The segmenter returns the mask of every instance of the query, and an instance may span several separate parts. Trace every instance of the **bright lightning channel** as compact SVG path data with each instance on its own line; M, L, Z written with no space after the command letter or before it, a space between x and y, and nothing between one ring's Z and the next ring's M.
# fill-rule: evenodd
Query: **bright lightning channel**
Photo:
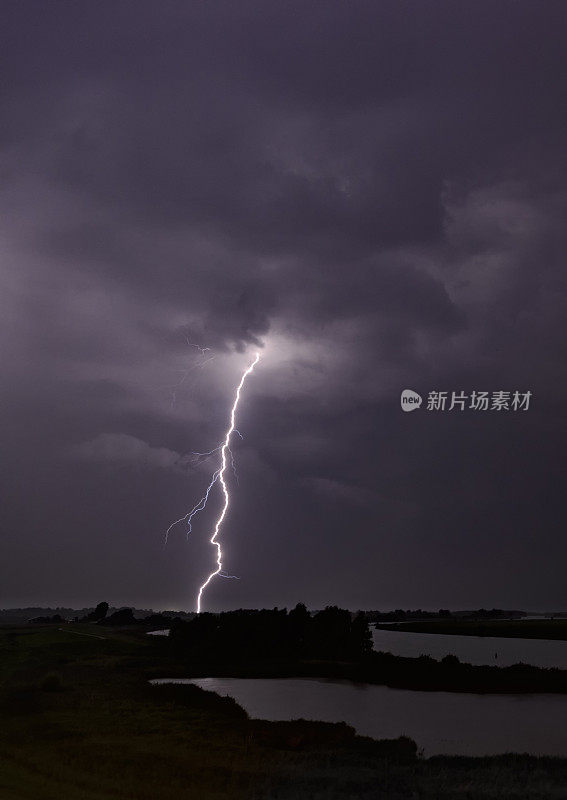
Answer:
M207 453L193 453L197 456L208 456L220 449L221 457L221 466L213 473L211 481L204 495L187 514L172 523L167 530L165 537L165 545L167 543L170 532L178 524L186 521L188 525L187 536L191 533L193 517L205 508L211 491L214 485L219 482L222 489L224 500L223 506L215 524L213 533L209 541L217 548L216 569L212 571L199 589L197 600L197 613L200 613L203 592L215 576L238 579L237 576L229 575L222 570L222 550L221 545L217 538L229 507L230 499L228 488L223 475L228 465L227 452L230 457L230 464L236 476L234 461L230 447L231 434L236 433L242 438L241 434L236 428L236 413L242 390L247 378L252 372L260 359L260 353L256 351L254 360L243 373L235 393L235 397L230 414L230 424L225 436L223 444Z
M222 551L220 543L217 540L221 526L228 510L230 499L227 485L224 479L224 473L227 466L227 452L229 449L230 438L235 429L235 422L236 412L240 398L241 391L247 378L252 372L260 358L260 353L256 352L254 360L244 372L236 391L235 398L230 415L230 425L225 436L224 442L221 448L221 466L216 477L213 476L212 484L218 479L221 485L224 497L224 503L220 514L215 525L214 531L210 541L217 549L217 569L210 574L200 588L198 593L197 602L197 613L200 613L201 607L201 599L204 590L215 576L222 572Z

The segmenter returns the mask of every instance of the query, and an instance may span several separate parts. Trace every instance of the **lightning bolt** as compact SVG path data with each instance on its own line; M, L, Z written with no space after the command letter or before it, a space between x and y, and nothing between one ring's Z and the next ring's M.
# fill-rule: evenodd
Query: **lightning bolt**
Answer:
M187 539L192 530L192 520L194 516L205 508L211 490L219 477L219 469L213 473L213 476L204 496L195 505L192 510L179 519L174 521L168 528L165 535L164 547L167 545L170 533L175 526L186 521L188 526L187 533L186 532Z
M216 483L220 483L224 500L222 508L215 524L213 533L209 541L217 550L216 562L218 567L211 572L199 589L197 597L197 613L201 612L201 603L203 592L215 576L238 579L237 576L229 575L222 570L222 550L221 545L217 538L229 507L230 499L228 488L224 476L228 464L227 453L230 458L230 464L234 473L236 474L233 456L230 447L231 434L236 433L243 439L242 435L236 428L236 414L242 390L247 378L252 372L260 359L260 353L256 351L254 360L243 373L236 389L234 401L230 413L230 424L228 428L222 445L206 453L193 453L197 456L208 456L220 450L221 456L221 466L215 471L204 495L187 514L171 524L167 530L165 537L165 544L167 544L169 534L174 526L184 521L188 523L187 537L192 530L192 521L195 515L205 508L211 491Z
M230 425L225 435L224 443L221 448L221 465L216 477L213 477L212 484L218 479L221 485L224 497L224 503L220 514L215 525L214 531L209 542L217 548L217 569L211 572L199 590L197 598L197 613L200 613L201 607L201 600L203 592L214 577L222 571L222 549L220 544L217 540L220 530L228 509L230 500L227 484L224 479L224 473L227 466L227 452L229 449L230 438L235 429L235 424L236 412L240 398L241 392L247 377L251 374L253 370L260 358L260 353L256 352L254 360L244 372L236 390L234 402L230 414Z
M206 353L210 351L210 348L198 345L189 341L188 337L185 337L188 346L197 348L199 350L202 360L195 363L188 368L186 368L174 371L181 373L181 378L177 383L163 387L171 389L171 408L176 407L177 395L177 390L184 384L188 377L194 370L203 368L208 363L215 359L215 356L206 357Z

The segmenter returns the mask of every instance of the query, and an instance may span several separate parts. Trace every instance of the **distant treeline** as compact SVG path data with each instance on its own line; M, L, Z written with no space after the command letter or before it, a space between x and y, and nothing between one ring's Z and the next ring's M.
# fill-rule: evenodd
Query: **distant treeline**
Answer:
M190 620L196 616L194 612L172 611L155 612L150 609L139 609L128 607L111 607L106 603L100 603L95 607L77 609L62 607L51 608L45 607L37 607L17 608L0 610L0 623L11 623L32 622L39 623L90 622L115 625L152 624L169 626L173 619ZM481 608L476 610L454 611L443 609L436 611L397 609L385 612L377 610L350 612L353 618L363 613L369 623L418 621L416 620L479 620L502 619L520 619L527 616L527 612L519 610L487 609ZM561 612L554 612L556 617L566 616ZM309 612L313 617L321 612Z
M409 610L397 609L389 612L373 611L364 612L370 623L382 622L400 622L412 620L443 619L455 618L460 619L517 619L527 616L527 612L518 610L486 609L482 608L477 610L463 611L457 611L453 612L447 609L440 609L437 611L425 611L421 609Z
M0 623L15 623L28 622L42 624L72 622L85 622L109 625L163 625L168 626L174 618L189 619L195 616L194 612L173 611L155 612L150 609L137 609L129 607L110 607L107 602L101 602L95 607L89 607L81 609L75 609L63 607L51 608L35 607L0 610Z
M172 623L169 638L176 656L211 660L290 659L316 658L336 661L361 659L372 651L372 638L366 617L361 612L353 617L349 611L332 606L311 615L303 604L299 604L292 610L281 609L265 610L239 610L217 614L201 613L190 621L177 620Z
M134 609L130 608L121 608L108 615L109 607L107 602L100 602L92 612L81 618L74 618L73 622L87 622L107 626L121 626L140 625L156 627L165 626L169 626L175 618L166 613L151 613L147 616L138 619L134 614Z
M420 609L410 610L397 609L390 611L373 610L356 612L352 614L363 613L370 623L381 622L400 622L414 620L457 619L518 619L528 616L528 612L517 610L487 609L481 608L476 610L454 611L443 609L436 611L428 611ZM86 621L95 621L92 616L101 604L96 607L77 609L67 607L30 607L6 609L0 609L0 623L43 622ZM168 625L172 618L191 619L195 616L194 612L175 611L171 610L156 612L151 609L142 609L109 606L105 618L108 620L119 612L125 619L124 611L133 622L128 624L137 624L138 622L155 619L157 624L165 619ZM546 612L545 616L566 617L567 612Z

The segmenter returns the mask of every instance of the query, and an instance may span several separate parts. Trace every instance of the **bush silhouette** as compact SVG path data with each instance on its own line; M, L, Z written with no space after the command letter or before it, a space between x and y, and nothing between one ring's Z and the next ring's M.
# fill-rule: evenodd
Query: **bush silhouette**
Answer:
M298 604L289 614L286 609L241 610L217 614L203 613L189 621L173 621L170 632L170 640L177 655L226 660L227 654L236 659L250 660L311 658L350 661L366 657L372 650L372 638L365 616L360 613L353 619L349 611L331 605L312 616L303 604Z
M43 691L54 692L63 691L63 686L61 678L58 674L54 673L49 673L42 679L40 683L40 687Z
M80 622L99 622L105 618L108 612L109 604L106 602L99 602L94 611L81 618Z

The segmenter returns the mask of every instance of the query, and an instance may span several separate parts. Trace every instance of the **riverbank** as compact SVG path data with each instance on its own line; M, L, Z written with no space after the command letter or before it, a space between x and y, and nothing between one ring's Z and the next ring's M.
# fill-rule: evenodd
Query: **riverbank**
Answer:
M328 722L343 722L353 727L358 735L378 739L391 739L403 734L418 743L424 757L451 755L475 757L493 756L507 752L530 753L534 755L562 757L567 756L567 695L538 694L526 695L483 695L468 693L426 692L389 688L384 686L318 678L258 679L220 678L209 677L200 679L173 679L181 683L190 683L208 691L232 698L254 718L282 721L303 718Z
M392 631L471 636L531 639L542 639L567 641L567 619L482 620L453 620L427 620L399 623L375 624L375 628Z
M256 678L317 678L339 680L348 680L358 683L381 685L391 688L481 694L522 694L545 693L567 694L567 670L547 669L520 664L507 667L479 666L463 663L453 656L448 656L439 661L428 656L413 658L395 656L389 653L373 652L359 661L345 662L314 660L256 660L252 661L183 659L177 660L176 671L169 677L183 677L198 678L211 677ZM155 674L152 679L164 676Z
M424 654L440 660L449 655L456 655L461 662L475 665L510 666L521 662L543 668L567 669L567 641L555 640L465 636L410 632L373 628L372 633L373 649L377 651L389 652L395 655L414 658Z
M60 630L55 626L0 629L0 795L7 800L135 800L270 800L277 797L281 800L334 800L418 797L423 800L435 798L555 798L567 795L567 760L516 755L486 758L418 758L416 745L406 739L382 742L357 736L347 725L311 722L272 723L250 719L234 701L190 686L153 687L147 679L181 669L168 653L165 641L136 632L96 627L103 639L70 634L92 632L92 627L78 625Z

